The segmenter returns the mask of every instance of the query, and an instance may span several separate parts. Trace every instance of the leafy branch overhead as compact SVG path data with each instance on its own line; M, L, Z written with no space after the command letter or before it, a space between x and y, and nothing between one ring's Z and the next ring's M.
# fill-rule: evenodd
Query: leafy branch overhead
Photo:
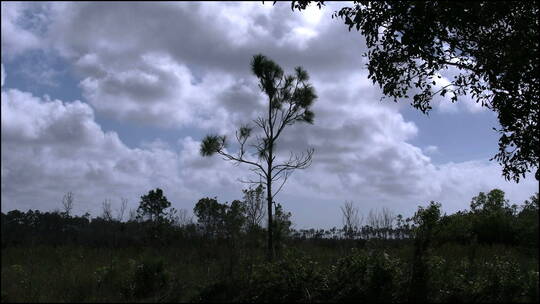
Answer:
M540 180L540 143L538 121L540 112L539 95L539 50L538 35L539 13L538 1L526 1L354 1L352 6L342 8L333 14L332 18L341 18L350 30L356 28L365 38L368 51L364 54L369 60L367 66L370 80L379 85L385 95L396 101L400 99L410 100L412 106L427 114L432 109L431 102L436 95L450 96L452 102L456 102L459 96L470 95L475 101L497 113L500 127L495 129L500 135L498 152L492 159L502 164L504 178L519 181L528 172L536 170L536 179ZM321 8L325 1L292 1L291 9L304 10L311 3L316 3ZM439 80L444 70L453 73L441 87Z

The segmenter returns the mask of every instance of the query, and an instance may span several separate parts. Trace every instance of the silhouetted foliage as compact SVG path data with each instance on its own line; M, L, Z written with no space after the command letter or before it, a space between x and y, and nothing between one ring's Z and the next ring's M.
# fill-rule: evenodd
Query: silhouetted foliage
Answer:
M503 177L517 181L536 168L535 178L540 181L540 145L538 119L540 114L539 91L539 54L538 31L539 13L538 2L508 1L355 1L352 6L342 8L331 16L341 18L350 30L354 28L365 37L368 50L364 55L369 59L367 66L370 79L381 87L384 94L394 100L403 99L411 100L412 106L426 113L431 109L431 102L436 95L451 96L452 103L457 101L459 96L469 95L478 103L496 112L501 128L496 130L500 133L499 151L493 158L503 166ZM436 87L441 72L452 68L454 74L443 87ZM292 1L291 9L303 10L311 3L316 3L320 8L324 1Z
M471 211L474 215L472 225L472 233L477 236L479 242L490 243L498 243L505 242L511 244L515 243L515 233L513 223L515 216L513 208L509 206L508 202L504 197L504 191L495 188L486 195L482 192L471 200Z
M261 226L263 218L265 214L264 203L264 187L261 183L256 187L242 190L244 195L244 199L246 211L246 219L248 227L248 230L255 229Z
M358 207L354 206L353 201L346 201L341 208L342 215L343 229L345 232L345 236L351 239L353 238L360 228L361 220L359 216L359 212Z
M440 217L441 216L440 211L441 204L432 201L427 208L419 207L418 210L413 217L414 227L413 225L414 247L414 253L412 265L412 271L408 299L411 302L427 302L427 294L426 292L429 279L428 274L428 269L426 260L427 256L427 251L432 243L439 227Z
M171 204L163 194L163 191L158 188L156 190L152 190L146 195L141 196L140 204L137 210L138 218L143 219L147 219L151 221L164 221L166 213L165 209L169 208Z
M227 206L223 204L219 204L216 198L212 199L208 198L203 198L198 201L194 208L194 214L197 216L199 225L206 235L213 237L217 237L219 233L224 231L225 221L225 209Z
M63 212L64 216L69 217L74 206L74 196L73 192L70 191L65 194L62 199L62 206L64 211Z
M539 195L537 192L536 195L530 197L530 200L526 200L521 210L517 216L517 221L515 221L516 227L516 238L518 243L524 245L538 248L539 224Z
M194 212L198 219L199 226L206 235L215 238L233 238L240 234L244 230L246 221L245 206L244 202L237 200L233 201L230 206L226 204L220 204L217 199L203 198L198 201L194 208Z

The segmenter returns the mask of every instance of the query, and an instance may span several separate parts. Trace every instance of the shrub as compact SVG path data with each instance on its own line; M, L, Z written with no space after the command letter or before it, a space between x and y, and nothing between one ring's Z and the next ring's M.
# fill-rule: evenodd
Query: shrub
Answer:
M527 274L526 281L525 296L527 300L533 303L538 303L539 299L539 274L538 270L530 270Z
M250 302L311 302L319 298L322 293L326 290L326 279L324 274L317 263L298 252L289 250L285 252L281 260L271 263L263 263L255 267L251 277L246 285L246 289L240 300Z
M191 301L196 303L200 303L231 302L238 302L238 298L241 297L241 293L246 290L242 290L242 282L237 280L228 280L224 279L212 283L202 287L200 293Z
M429 295L429 301L436 302L537 302L538 296L538 272L534 271L524 272L515 261L507 258L495 257L492 261L480 263L474 265L466 260L462 261L458 264L451 264L443 259L438 257L431 257L428 262L430 270Z
M485 262L480 272L478 280L481 287L479 297L482 301L493 302L514 302L522 300L522 295L524 295L526 286L526 280L524 274L520 269L518 263L510 259L497 257L491 262Z
M139 263L131 261L131 278L126 283L124 287L124 294L128 297L132 296L136 298L144 298L154 296L160 291L167 287L169 279L169 275L165 270L164 263L161 258L146 257Z
M403 270L403 264L400 260L389 255L383 252L375 252L367 253L363 251L357 251L353 249L353 253L345 258L341 258L330 270L328 283L329 287L328 294L330 297L326 300L341 302L356 302L360 301L373 302L392 302L403 298L405 289L406 276Z
M114 271L112 270L114 269L109 266L104 266L96 269L94 273L95 279L97 283L97 286L100 287L104 285L110 284L111 281L114 276Z

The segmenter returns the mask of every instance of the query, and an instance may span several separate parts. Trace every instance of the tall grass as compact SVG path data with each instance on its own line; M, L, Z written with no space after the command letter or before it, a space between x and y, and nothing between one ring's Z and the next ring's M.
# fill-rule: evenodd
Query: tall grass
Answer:
M2 249L2 270L1 274L2 302L180 302L206 300L245 301L251 300L306 301L337 301L359 299L402 302L406 300L407 283L413 251L410 245L388 246L381 244L366 244L344 243L339 246L330 247L310 242L287 243L281 257L273 264L264 263L264 249L245 250L234 254L234 267L230 268L231 256L224 248L210 247L155 248L151 247L115 248L92 248L69 246L10 247ZM434 301L532 301L538 298L538 254L514 247L477 245L473 256L470 246L447 244L429 251L429 288L426 292L428 299ZM380 294L375 292L376 287L385 282ZM362 286L373 286L365 290ZM344 287L339 284L350 284Z

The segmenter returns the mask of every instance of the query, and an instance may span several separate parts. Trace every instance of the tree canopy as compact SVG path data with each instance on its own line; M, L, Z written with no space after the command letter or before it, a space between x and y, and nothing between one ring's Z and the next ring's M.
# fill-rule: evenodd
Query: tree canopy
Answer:
M539 162L540 146L538 122L540 107L539 101L538 70L539 59L538 44L539 11L537 2L519 1L355 1L351 7L343 7L331 16L341 18L350 29L356 29L365 37L368 50L364 55L369 59L367 66L370 79L381 87L385 95L396 101L400 99L410 100L412 106L425 113L429 112L433 98L438 95L450 97L452 102L456 102L460 96L468 95L476 102L496 112L501 128L493 128L500 134L498 151L491 160L497 160L502 167L502 174L506 179L518 181L536 168L535 179L540 180ZM325 1L293 1L290 8L303 10L312 2L321 7ZM437 85L437 81L445 71L451 75L446 85Z
M140 204L137 210L138 216L140 218L146 217L152 221L163 221L167 214L165 210L171 206L171 204L163 194L163 192L159 187L154 190L150 190L148 194L141 196Z

